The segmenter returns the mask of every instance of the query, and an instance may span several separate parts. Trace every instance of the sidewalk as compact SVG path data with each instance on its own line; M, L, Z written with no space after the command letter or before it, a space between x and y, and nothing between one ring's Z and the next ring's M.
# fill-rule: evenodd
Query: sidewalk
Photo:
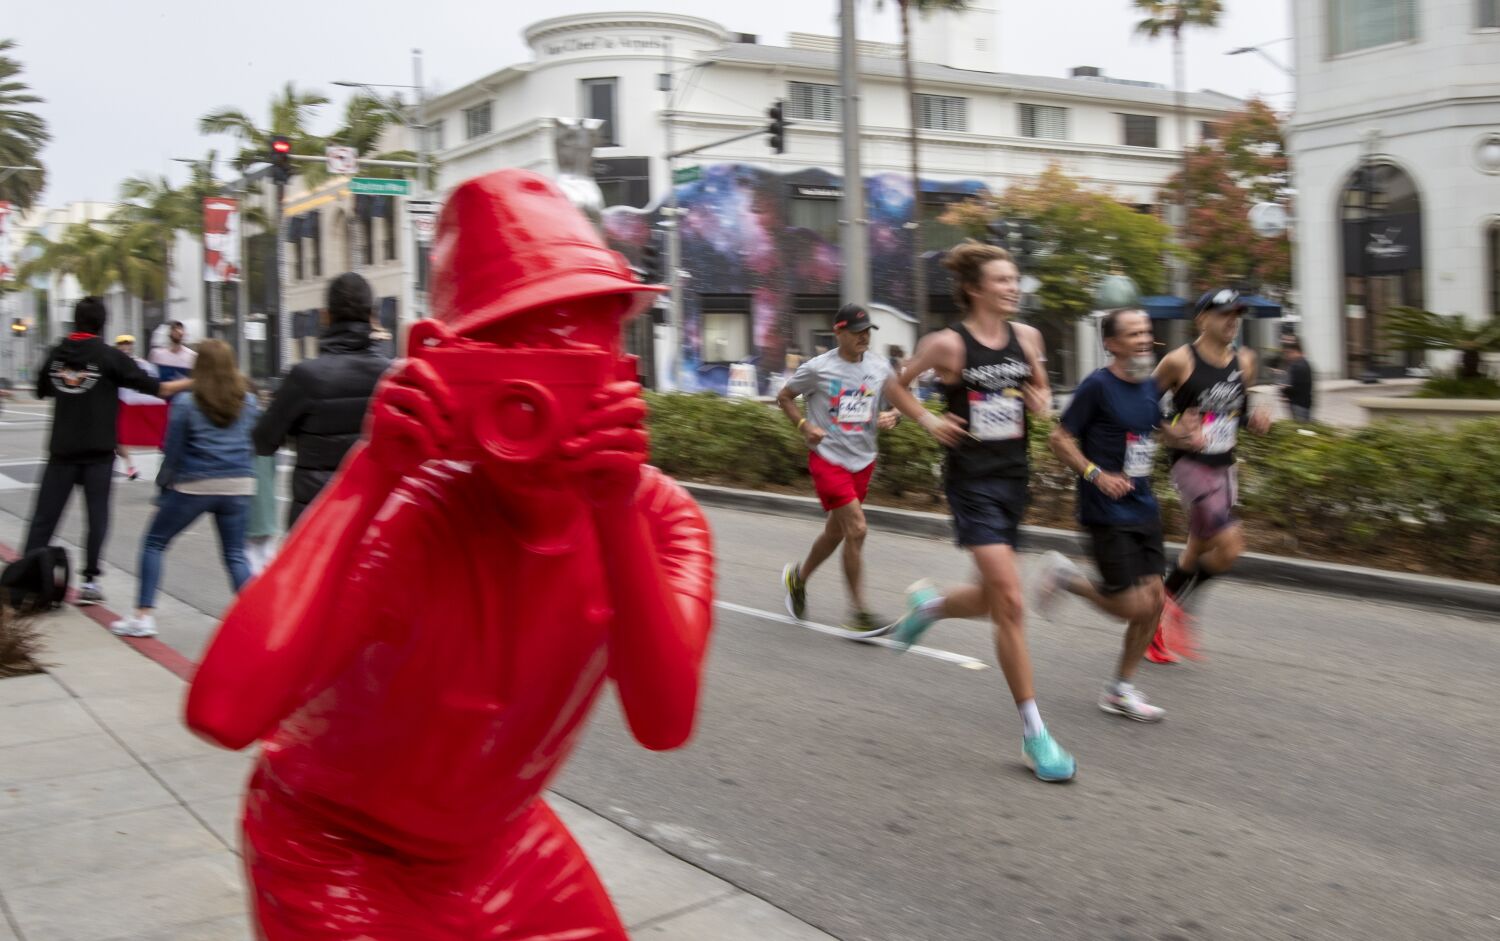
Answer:
M188 732L179 719L185 681L108 633L97 621L113 616L68 606L43 620L48 673L0 680L0 923L0 941L241 941L252 938L237 847L240 799L251 756L214 749ZM548 800L587 851L635 938L731 941L829 941L830 937L570 801L551 794Z

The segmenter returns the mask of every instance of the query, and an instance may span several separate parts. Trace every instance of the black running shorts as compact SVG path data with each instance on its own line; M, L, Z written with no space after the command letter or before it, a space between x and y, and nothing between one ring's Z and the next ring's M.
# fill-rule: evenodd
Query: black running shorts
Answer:
M1089 526L1094 559L1103 582L1101 589L1104 594L1116 594L1132 587L1144 578L1164 576L1165 558L1162 530L1159 523L1131 526Z

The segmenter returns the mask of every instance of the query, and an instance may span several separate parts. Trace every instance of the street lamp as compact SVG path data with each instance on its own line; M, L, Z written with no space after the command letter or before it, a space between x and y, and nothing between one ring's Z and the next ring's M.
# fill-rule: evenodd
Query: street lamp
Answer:
M413 133L417 158L416 181L411 198L425 199L427 195L428 153L427 129L424 116L425 92L422 76L421 49L412 49L413 85L336 81L334 85L361 89ZM407 281L409 295L405 307L407 316L417 319L417 298L421 294L419 254L421 249L409 225L407 243L411 246L410 275ZM391 89L406 89L413 92L414 101L409 107L398 99L393 103L377 92L376 88Z
M1272 57L1260 45L1251 45L1236 48L1228 51L1224 54L1230 56L1251 53L1256 53L1288 76L1294 76L1294 70ZM1286 40L1275 40L1264 45L1278 43Z

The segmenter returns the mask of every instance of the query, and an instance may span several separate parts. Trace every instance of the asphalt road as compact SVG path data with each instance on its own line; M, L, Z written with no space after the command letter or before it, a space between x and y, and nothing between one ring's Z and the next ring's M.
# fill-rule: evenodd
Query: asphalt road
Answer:
M1493 671L1500 660L1500 623L1402 606L1223 582L1206 589L1204 664L1143 668L1140 684L1169 715L1161 726L1139 726L1101 713L1094 704L1115 658L1120 629L1073 599L1029 627L1043 716L1080 763L1079 779L1071 785L1042 785L1019 762L1019 721L980 622L942 623L910 654L850 643L785 622L779 583L780 565L801 553L817 530L812 522L711 509L718 547L721 601L697 735L688 749L661 755L632 744L612 698L606 698L556 790L846 941L949 941L1012 938L1109 939L1350 939L1500 938L1500 789L1500 714ZM905 584L922 575L958 582L970 574L966 557L944 542L876 533L867 547L873 602L894 616ZM229 600L211 526L201 521L170 552L164 589L211 616ZM41 429L19 406L0 419L0 512L26 516ZM149 484L119 482L108 559L130 571L149 514ZM836 624L844 606L836 567L813 581L810 618ZM212 628L206 616L179 644L192 655ZM77 537L76 514L63 531Z

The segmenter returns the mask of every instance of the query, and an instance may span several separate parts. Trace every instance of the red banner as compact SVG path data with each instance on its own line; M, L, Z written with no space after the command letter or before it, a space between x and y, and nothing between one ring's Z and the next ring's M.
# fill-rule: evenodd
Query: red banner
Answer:
M8 227L8 218L12 211L11 204L7 201L0 201L0 280L7 280L13 276L10 266L10 257Z
M205 267L204 280L211 282L240 282L238 223L238 204L236 199L221 197L206 197L203 202L204 220L204 259Z

